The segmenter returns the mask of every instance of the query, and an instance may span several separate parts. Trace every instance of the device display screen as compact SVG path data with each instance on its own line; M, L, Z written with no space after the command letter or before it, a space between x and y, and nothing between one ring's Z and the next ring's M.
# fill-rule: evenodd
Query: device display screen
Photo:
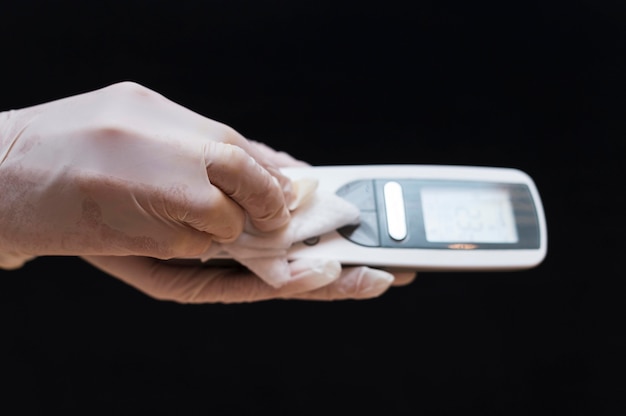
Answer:
M516 243L518 239L513 208L509 194L506 189L478 189L423 187L421 191L421 199L426 240L430 242L445 242L462 241L474 243Z
M379 247L406 247L432 249L478 249L482 250L497 249L528 249L537 248L540 242L538 218L530 191L527 185L520 183L497 183L484 181L396 179L361 180L349 183L339 190L338 194L361 208L360 225L345 227L340 232L343 236L360 245Z

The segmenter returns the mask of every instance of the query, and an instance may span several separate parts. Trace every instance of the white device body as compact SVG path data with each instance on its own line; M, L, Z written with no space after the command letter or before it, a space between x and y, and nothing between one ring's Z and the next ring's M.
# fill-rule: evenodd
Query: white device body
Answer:
M298 242L289 250L289 258L330 258L339 260L343 265L367 265L376 267L397 268L420 271L486 271L526 269L542 263L547 251L547 227L540 195L531 177L522 171L510 168L445 165L352 165L285 168L281 171L292 179L317 178L319 190L337 193L356 182L358 186L367 188L364 194L367 199L371 190L376 187L375 205L369 204L368 218L377 217L380 223L377 231L369 229L388 242L390 246L370 246L353 242L337 231L320 236L316 241ZM493 214L497 219L484 218L475 227L480 232L468 233L444 222L446 215L467 225L469 218L482 215L484 217ZM506 202L509 189L522 189L523 202ZM402 202L403 193L412 197L412 202ZM406 246L422 242L424 247ZM427 215L434 225L425 223ZM434 241L428 241L428 232ZM518 215L520 208L526 213ZM399 195L401 202L394 201ZM361 197L352 198L360 201Z

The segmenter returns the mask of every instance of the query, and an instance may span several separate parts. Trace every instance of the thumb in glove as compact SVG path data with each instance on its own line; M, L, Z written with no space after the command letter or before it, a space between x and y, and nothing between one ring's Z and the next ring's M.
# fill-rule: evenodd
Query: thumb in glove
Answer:
M282 228L271 232L260 232L248 223L243 232L234 242L213 245L202 257L201 261L207 261L213 258L231 258L243 265L273 287L280 287L293 280L293 268L300 270L299 278L309 277L315 279L319 277L328 282L329 272L338 278L342 269L336 267L336 261L332 260L325 261L313 260L310 265L315 265L311 270L309 276L302 272L307 266L307 260L303 259L291 265L288 256L288 250L295 243L325 234L346 225L358 223L360 211L355 205L332 193L320 191L316 179L303 179L293 182L294 199L290 206L291 218L288 224Z

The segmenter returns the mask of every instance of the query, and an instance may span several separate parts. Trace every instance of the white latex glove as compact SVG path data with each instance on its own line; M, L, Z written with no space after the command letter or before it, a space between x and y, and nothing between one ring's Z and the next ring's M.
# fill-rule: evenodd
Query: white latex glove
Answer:
M234 242L214 244L201 258L202 262L217 258L230 258L245 266L269 284L275 287L279 287L291 280L287 251L293 244L328 233L343 226L357 224L359 220L360 211L356 206L334 194L327 192L323 192L317 189L318 183L313 179L303 179L293 183L294 200L290 206L292 212L291 219L287 226L270 232L261 232L251 224L246 225L243 232ZM306 264L306 260L299 260L300 264Z
M205 253L214 241L232 241L240 234L247 219L259 230L269 231L283 226L289 219L288 205L290 182L270 163L264 163L259 146L248 141L230 127L193 112L140 85L127 82L94 91L23 109L0 113L0 268L18 268L26 261L40 255L85 255L146 256L163 259Z
M247 224L266 232L282 228L290 219L286 205L292 205L291 182L278 171L278 166L297 166L306 164L260 143L247 140L230 127L195 113L138 84L120 83L103 89L23 109L0 113L0 268L17 268L29 259L44 255L75 255L154 298L187 303L222 302L247 302L270 299L362 299L380 296L391 285L408 284L416 274L409 272L389 273L365 267L342 268L336 261L326 259L290 262L289 267L290 279L279 288L273 287L246 269L189 266L163 262L162 259L194 257L207 252L213 242L234 242Z
M232 258L233 254L249 267L218 267L214 265L198 265L197 258L190 262L184 260L166 262L144 257L85 256L85 260L154 298L185 303L228 303L251 302L275 299L294 299L323 301L353 299L368 299L380 296L392 286L406 285L415 279L416 273L411 271L384 271L363 266L343 267L333 259L303 259L287 262L286 250L292 242L322 233L335 227L353 222L358 215L358 209L335 196L319 194L314 199L315 182L299 181L293 185L292 218L287 227L268 233L259 233L249 223L246 231L232 244L219 244L201 257L206 259L219 253ZM296 166L305 164L256 142L266 158L284 166ZM254 269L262 278L248 270ZM332 217L324 222L324 216Z
M409 271L396 271L392 273L363 266L342 268L337 261L319 260L294 261L289 264L291 280L279 288L273 287L246 269L231 267L211 267L185 266L146 257L85 256L85 260L105 272L116 277L155 299L183 303L238 303L282 299L325 301L354 299L361 300L379 297L392 286L402 286L412 282L417 274Z

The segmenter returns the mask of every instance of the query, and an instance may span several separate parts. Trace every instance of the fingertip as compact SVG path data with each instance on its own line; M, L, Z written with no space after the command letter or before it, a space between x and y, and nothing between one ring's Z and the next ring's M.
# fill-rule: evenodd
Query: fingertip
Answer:
M342 269L340 262L336 260L318 259L303 259L292 261L289 265L291 272L292 278L296 279L313 275L322 277L326 280L332 281L339 277Z
M361 300L374 298L380 296L388 290L395 280L394 275L383 270L373 269L366 266L355 266L342 268L339 264L340 272L337 278L316 290L302 291L292 296L299 299L318 300L322 300L326 301L351 299L356 300Z
M291 212L306 203L313 195L317 189L319 185L319 180L312 178L304 178L292 181L292 190L291 199L288 204L288 208Z
M411 284L417 277L417 272L410 270L391 270L387 269L387 271L393 275L394 279L393 286L405 286Z
M337 260L313 259L302 259L296 260L289 263L291 279L281 287L281 291L282 295L306 292L312 291L330 284L338 279L341 274L342 266Z
M358 288L356 295L360 299L377 297L381 295L390 288L390 286L394 283L395 279L394 275L386 271L379 269L375 269L364 266L360 268L362 273Z
M401 286L405 286L411 284L417 277L417 273L413 272L414 273L410 273L406 272L408 273L400 273L402 274L396 276L396 281L393 285Z
M266 195L274 195L279 197L269 198L266 200L275 202L276 209L261 217L251 217L250 219L253 225L260 231L267 232L276 230L287 224L291 218L291 214L286 201L290 198L292 193L290 180L288 181L289 185L287 185L276 176L271 173L273 172L267 171L270 174L271 182L270 188ZM287 187L289 191L285 191Z
M240 147L226 143L208 142L205 146L206 159L205 163L208 177L211 184L218 188L244 210L254 226L262 231L269 231L279 228L288 222L290 218L282 185L277 177L270 172L249 154Z

